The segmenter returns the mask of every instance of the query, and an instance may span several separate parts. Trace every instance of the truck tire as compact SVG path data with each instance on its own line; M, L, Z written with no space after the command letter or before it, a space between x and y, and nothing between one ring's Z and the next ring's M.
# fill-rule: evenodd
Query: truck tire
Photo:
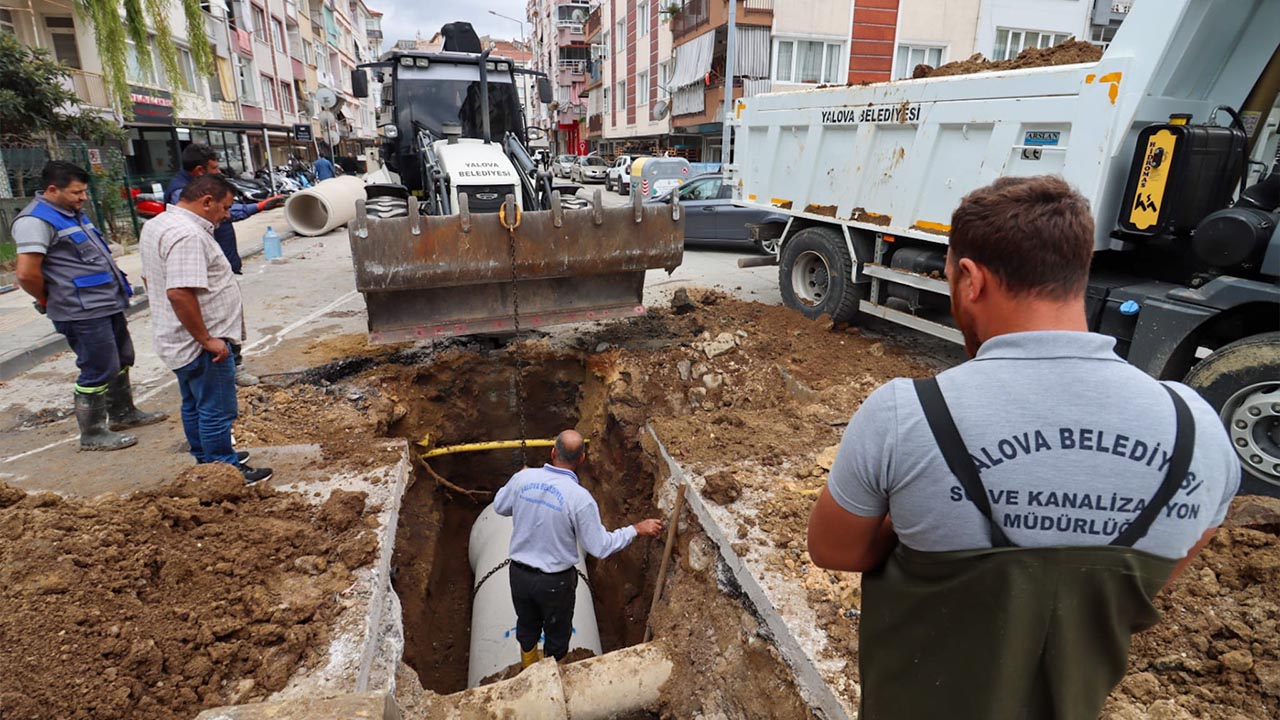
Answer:
M1220 414L1240 458L1244 470L1240 490L1240 494L1259 494L1280 497L1280 332L1271 332L1248 337L1222 347L1194 366L1184 379L1185 383L1198 391Z
M779 288L785 304L812 320L826 314L835 322L851 323L858 310L858 306L863 290L851 281L854 261L840 233L828 227L810 227L799 231L782 246L779 264Z

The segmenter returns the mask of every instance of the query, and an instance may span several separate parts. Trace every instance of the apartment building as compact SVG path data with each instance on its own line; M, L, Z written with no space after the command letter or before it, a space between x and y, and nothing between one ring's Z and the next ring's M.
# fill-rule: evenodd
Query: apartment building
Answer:
M555 100L549 105L540 107L536 116L530 119L532 125L542 128L548 136L551 148L556 152L585 153L584 122L587 116L587 100L583 93L588 79L587 73L590 53L585 31L592 4L589 0L529 0L525 11L531 27L529 39L533 68L547 74L554 88Z
M588 67L588 81L583 90L587 100L586 137L588 149L607 154L654 154L671 149L671 130L669 82L674 63L672 33L659 0L602 0L588 16L586 32L591 51Z
M296 141L295 128L309 125L317 135L315 92L320 86L319 63L335 54L346 60L334 69L345 69L372 57L381 41L380 20L359 0L204 0L206 37L189 38L180 3L169 3L168 23L179 50L179 79L166 78L153 42L141 48L129 42L126 55L126 75L130 92L130 111L115 107L108 93L92 24L62 0L0 0L0 32L11 32L25 45L47 49L71 71L70 85L85 105L119 121L129 132L125 150L128 183L148 191L168 180L179 168L181 150L191 142L209 143L221 153L224 167L232 173L251 172L272 163L283 163L290 154L312 159L318 146ZM347 69L344 103L335 118L335 142L347 142L352 150L373 141L372 105L367 110L351 96ZM196 69L190 50L195 42L207 43L214 55L215 73L205 78ZM316 20L325 10L334 11L334 24L348 30L331 38L316 32Z

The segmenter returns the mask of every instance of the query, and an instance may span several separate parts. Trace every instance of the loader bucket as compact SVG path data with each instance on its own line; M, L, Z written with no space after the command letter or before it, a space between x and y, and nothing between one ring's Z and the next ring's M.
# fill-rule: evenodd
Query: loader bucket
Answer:
M362 199L349 230L357 287L366 299L370 342L376 344L473 334L510 332L515 329L515 308L518 300L520 328L528 328L645 314L642 298L645 271L650 268L676 269L682 261L684 235L681 205L640 205L603 209L598 192L593 207L566 211L554 200L554 210L516 213L514 197L508 196L503 213L469 213L462 195L458 215L421 216L416 200L410 197L408 217L386 219L368 215Z

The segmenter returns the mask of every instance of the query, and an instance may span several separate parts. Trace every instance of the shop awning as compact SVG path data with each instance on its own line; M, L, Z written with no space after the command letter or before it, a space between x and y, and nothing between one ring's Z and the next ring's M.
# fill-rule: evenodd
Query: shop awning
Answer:
M675 47L674 67L669 87L676 90L702 81L711 68L715 39L715 30L709 31L682 45Z

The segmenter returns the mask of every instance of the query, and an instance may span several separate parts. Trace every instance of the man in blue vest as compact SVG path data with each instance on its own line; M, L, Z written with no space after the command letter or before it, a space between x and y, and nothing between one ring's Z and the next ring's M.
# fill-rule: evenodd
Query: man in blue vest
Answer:
M47 315L75 353L80 374L74 388L75 412L81 435L81 450L117 450L137 444L136 437L116 431L162 422L167 414L143 412L134 406L129 374L135 355L125 316L132 290L123 272L115 265L106 241L82 210L87 197L89 173L73 164L55 161L44 166L41 181L45 188L16 218L11 226L17 252L17 275L20 288L35 298L37 310Z
M206 174L220 174L219 158L217 152L207 143L191 143L182 152L182 170L172 178L166 189L165 200L167 205L176 205L183 189L193 180ZM242 275L242 260L238 252L236 234L233 223L244 219L264 210L280 206L284 201L283 196L275 195L257 203L238 203L231 206L230 219L215 227L214 238L228 260L235 275ZM240 344L231 345L237 368L236 383L241 386L258 385L258 378L244 370Z

